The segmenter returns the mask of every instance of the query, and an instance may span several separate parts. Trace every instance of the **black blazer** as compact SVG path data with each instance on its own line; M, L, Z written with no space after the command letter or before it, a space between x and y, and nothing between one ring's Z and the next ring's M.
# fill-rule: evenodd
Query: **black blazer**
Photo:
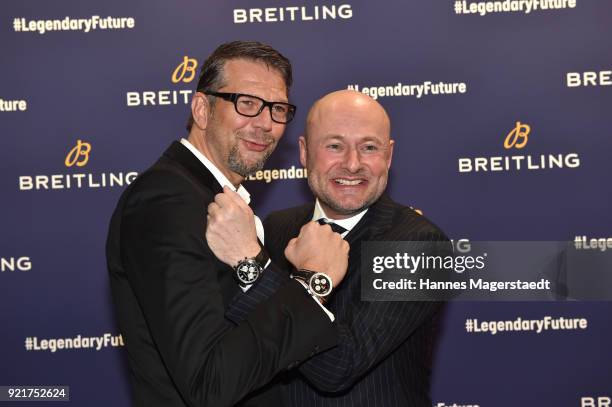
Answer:
M424 217L407 207L400 205L383 195L345 238L350 244L349 267L347 275L326 305L335 315L340 334L339 345L308 360L295 371L282 374L269 386L267 391L282 394L286 406L432 406L429 397L430 360L433 318L441 304L432 302L365 302L360 299L361 293L360 262L362 241L448 241L443 232ZM291 268L282 254L287 242L298 234L301 226L312 219L314 204L272 213L264 223L266 231L266 244L275 263ZM236 298L225 315L238 324L258 302L272 293L283 284L283 279L271 280L278 275L264 273L264 279L256 289L244 296Z
M119 328L125 340L131 375L134 405L151 407L160 406L227 406L235 404L247 393L265 384L280 371L296 365L300 361L337 343L337 329L299 283L290 281L257 307L237 326L224 319L225 309L231 299L241 293L230 268L217 260L208 247L204 238L207 206L222 189L208 170L189 150L175 141L154 165L135 180L123 194L112 217L107 243L107 262ZM273 263L267 270L271 275L278 272Z

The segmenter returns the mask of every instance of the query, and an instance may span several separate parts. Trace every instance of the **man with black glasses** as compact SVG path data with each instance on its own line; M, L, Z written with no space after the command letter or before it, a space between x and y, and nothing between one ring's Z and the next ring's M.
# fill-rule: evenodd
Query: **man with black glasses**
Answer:
M188 138L172 144L152 167L137 178L122 195L111 222L107 244L107 259L118 323L125 340L131 372L134 404L141 406L226 406L235 404L251 391L265 384L278 372L296 365L306 358L336 345L338 334L332 322L335 317L299 282L291 279L236 326L225 320L224 314L232 299L249 289L263 273L281 273L263 250L263 227L248 205L250 196L241 183L245 177L261 168L274 149L295 112L287 97L292 78L290 62L269 46L254 42L233 42L221 45L203 64L197 90L192 99ZM303 230L285 254L296 269L317 270L330 285L341 282L347 269L348 244L328 228L314 223ZM233 239L234 249L214 255L204 238L207 220L212 217L226 228L240 228ZM225 219L219 219L227 204L234 208Z

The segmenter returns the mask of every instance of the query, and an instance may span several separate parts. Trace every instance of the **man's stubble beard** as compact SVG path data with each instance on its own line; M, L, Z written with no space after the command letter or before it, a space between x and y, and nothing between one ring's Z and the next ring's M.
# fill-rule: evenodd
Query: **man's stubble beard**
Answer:
M245 162L240 155L240 151L238 145L238 138L231 148L228 155L227 160L228 166L230 170L238 174L244 178L246 178L251 175L258 171L262 170L267 160L273 152L274 148L271 148L265 152L264 156L261 159L250 165Z

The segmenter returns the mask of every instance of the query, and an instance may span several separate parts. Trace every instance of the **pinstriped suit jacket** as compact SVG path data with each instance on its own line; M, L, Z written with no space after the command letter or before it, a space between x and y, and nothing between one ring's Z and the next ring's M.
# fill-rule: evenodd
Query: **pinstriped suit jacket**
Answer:
M283 400L283 404L289 406L431 406L429 395L430 361L433 319L441 304L430 302L361 302L360 275L361 241L443 241L448 240L442 231L432 223L409 208L398 204L384 194L345 238L350 244L349 265L347 275L326 305L335 315L340 334L339 345L305 361L297 368L280 375L265 389L243 401L245 406L270 405L271 400ZM300 227L311 219L315 205L311 204L273 213L265 221L266 245L274 262L290 271L290 265L282 254L288 241L299 234ZM289 276L266 272L262 278L247 294L236 297L226 313L226 317L237 323L261 301L270 296Z

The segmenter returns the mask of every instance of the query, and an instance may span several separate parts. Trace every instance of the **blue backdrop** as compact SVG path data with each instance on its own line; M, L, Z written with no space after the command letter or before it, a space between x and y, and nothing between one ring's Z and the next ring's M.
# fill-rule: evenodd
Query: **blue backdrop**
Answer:
M612 237L610 165L612 118L612 2L579 0L431 1L226 1L24 1L4 0L0 14L0 129L2 136L0 187L2 198L0 249L0 385L70 385L73 406L129 406L128 371L113 315L104 256L106 232L112 210L125 185L157 159L171 141L184 136L191 90L197 85L192 72L219 43L237 39L253 39L269 43L292 60L296 80L290 96L299 113L263 173L246 183L258 216L311 199L304 178L273 179L275 169L300 168L296 146L310 104L327 92L350 87L372 94L389 112L396 144L389 188L395 200L419 209L456 240L568 240ZM432 393L435 405L526 406L595 406L612 396L611 302L568 302L564 303L453 303L446 311L436 352ZM588 325L585 329L502 332L466 332L466 320L491 321L546 318L586 318Z

